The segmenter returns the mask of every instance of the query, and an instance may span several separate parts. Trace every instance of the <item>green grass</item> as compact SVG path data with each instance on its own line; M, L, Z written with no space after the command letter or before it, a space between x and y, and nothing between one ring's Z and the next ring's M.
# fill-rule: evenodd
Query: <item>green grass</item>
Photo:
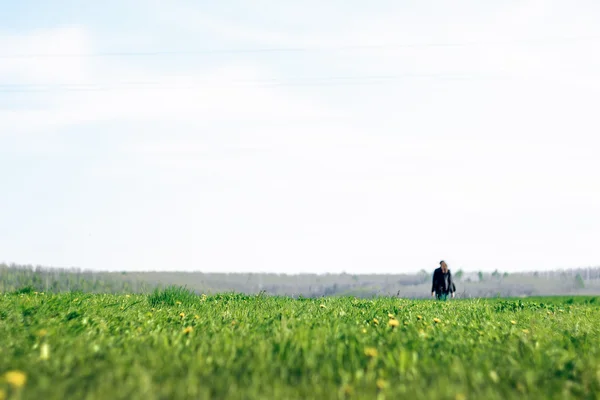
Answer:
M386 298L359 301L353 298L298 299L237 295L195 296L185 290L170 289L147 296L88 295L80 293L49 295L26 293L0 295L0 398L45 399L202 399L207 398L256 399L356 398L465 399L600 399L600 303L590 298L556 298L435 301L415 301ZM7 371L22 371L28 380L21 389L12 386L3 377ZM397 327L389 327L390 314L400 323ZM42 349L50 350L43 358Z

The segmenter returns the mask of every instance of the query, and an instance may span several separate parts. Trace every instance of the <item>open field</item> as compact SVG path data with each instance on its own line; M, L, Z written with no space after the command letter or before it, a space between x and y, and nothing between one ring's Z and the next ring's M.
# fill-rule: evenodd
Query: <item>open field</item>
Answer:
M198 296L175 289L150 295L109 295L74 293L55 294L25 293L0 295L0 398L43 399L190 399L215 398L250 399L353 398L518 399L523 398L556 399L575 398L600 399L600 299L594 297L467 300L442 302L388 298L365 300L348 297L313 299L235 295Z

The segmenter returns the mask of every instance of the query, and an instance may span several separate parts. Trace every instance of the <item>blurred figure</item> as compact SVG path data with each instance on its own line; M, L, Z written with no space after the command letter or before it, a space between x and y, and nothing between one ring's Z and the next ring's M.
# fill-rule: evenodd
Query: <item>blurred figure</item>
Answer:
M453 299L455 296L456 288L452 279L451 273L445 261L441 260L439 268L435 269L433 276L432 289L432 297L436 296L435 297L439 300L446 300L450 294Z

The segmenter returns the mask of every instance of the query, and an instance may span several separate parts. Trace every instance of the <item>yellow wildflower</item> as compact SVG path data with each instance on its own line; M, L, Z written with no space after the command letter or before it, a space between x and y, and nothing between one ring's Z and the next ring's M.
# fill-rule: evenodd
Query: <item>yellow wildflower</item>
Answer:
M433 319L434 323L439 323L442 321L438 318L435 318Z
M188 334L192 332L193 330L194 329L190 326L189 326L187 327L183 330L184 335L185 334Z
M379 323L378 319L376 318L374 318L373 321L377 326Z
M388 316L390 319L394 319L395 317L393 314L389 313Z
M367 331L364 327L362 330L363 333L367 333Z
M399 322L397 320L393 319L392 319L390 320L389 320L388 324L389 326L394 327L399 326Z
M182 318L186 317L185 316L185 315L183 312L178 315Z
M43 360L48 360L49 358L49 353L50 351L49 346L47 343L43 343L40 347L40 359Z
M455 397L455 400L466 400L466 396L462 393L457 393Z
M124 296L127 298L129 298L132 297L128 294Z
M376 384L377 388L381 390L385 389L388 385L388 384L385 380L381 379L378 379L376 382Z
M529 332L529 330L528 329L524 329L521 331L525 334L528 334Z
M512 320L510 321L512 325L516 325L518 323L516 321Z
M21 371L15 370L11 371L9 371L4 374L4 380L8 383L15 388L20 388L24 386L27 380L27 377L25 373Z
M325 308L327 307L323 304L320 304L320 308Z
M176 301L176 305L180 305L183 303L180 301Z
M364 351L366 356L371 357L376 357L378 353L376 348L372 347L366 347Z
M421 315L417 315L417 319L420 320L422 320L423 317Z
M197 315L194 315L195 320L196 319L197 319L201 318Z

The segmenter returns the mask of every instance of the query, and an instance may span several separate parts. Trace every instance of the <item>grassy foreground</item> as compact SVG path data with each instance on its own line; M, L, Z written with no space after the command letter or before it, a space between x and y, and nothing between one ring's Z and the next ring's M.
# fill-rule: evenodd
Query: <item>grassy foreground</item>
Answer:
M146 296L89 295L76 293L54 295L34 293L0 295L0 399L200 399L207 398L262 399L410 398L415 399L531 399L600 398L600 302L592 299L460 300L444 302L391 299L359 300L351 298L299 299L238 295L194 296L180 290Z

